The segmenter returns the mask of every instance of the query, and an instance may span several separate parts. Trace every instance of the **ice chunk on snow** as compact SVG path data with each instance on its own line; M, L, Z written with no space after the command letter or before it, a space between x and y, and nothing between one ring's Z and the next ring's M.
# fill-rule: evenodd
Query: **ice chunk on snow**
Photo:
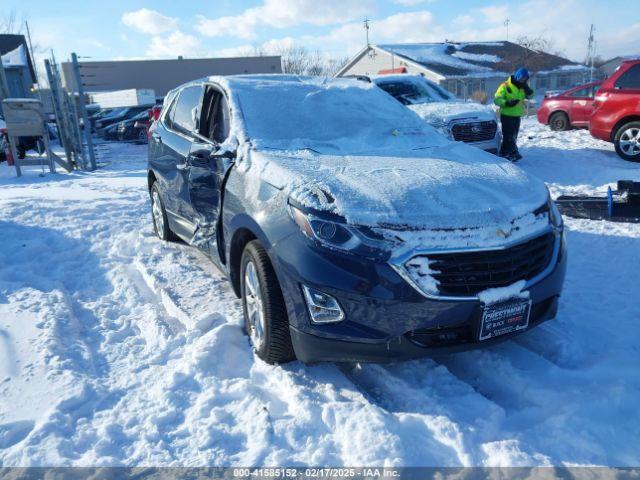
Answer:
M526 284L526 280L521 280L510 285L505 287L488 289L478 294L478 297L483 304L493 304L516 298L525 299L529 299L529 291L523 291Z

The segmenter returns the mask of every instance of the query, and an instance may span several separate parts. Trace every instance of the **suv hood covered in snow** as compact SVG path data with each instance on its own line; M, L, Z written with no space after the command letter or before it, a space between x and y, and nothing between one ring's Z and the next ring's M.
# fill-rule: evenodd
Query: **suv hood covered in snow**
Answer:
M249 168L259 173L261 180L288 191L290 198L305 207L338 215L355 225L378 226L393 226L415 230L432 229L463 229L505 224L532 212L547 201L547 189L541 181L531 177L514 165L496 157L463 144L449 143L442 146L404 152L404 156L364 155L330 156L307 151L297 152L252 151Z
M476 103L456 101L450 102L437 102L408 105L406 106L417 114L428 123L435 124L445 124L455 120L467 119L482 120L496 120L495 114L491 108L485 105Z

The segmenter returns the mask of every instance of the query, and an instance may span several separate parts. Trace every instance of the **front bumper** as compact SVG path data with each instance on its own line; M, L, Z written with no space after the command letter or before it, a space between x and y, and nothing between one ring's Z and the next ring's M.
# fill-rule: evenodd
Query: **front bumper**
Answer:
M413 288L388 263L377 263L321 249L310 248L307 241L300 235L294 235L283 240L277 248L278 253L274 261L289 314L291 335L297 358L305 362L328 361L361 361L382 362L402 360L486 346L512 337L523 331L479 343L477 333L481 319L482 305L478 300L443 300L426 298ZM555 265L545 277L528 288L532 306L529 329L555 316L566 270L566 246L561 235L559 254ZM346 315L346 320L340 323L319 325L311 323L301 289L302 283L331 295L337 299Z
M313 335L290 326L290 331L297 358L306 363L325 361L348 362L368 362L383 363L408 360L429 356L436 356L491 346L519 335L546 321L554 318L557 312L558 296L553 296L546 300L533 305L528 329L519 331L480 342L477 340L481 314L480 305L476 307L475 312L465 321L457 327L437 329L426 329L418 332L412 331L384 342L369 343L346 341ZM453 340L453 335L459 336Z

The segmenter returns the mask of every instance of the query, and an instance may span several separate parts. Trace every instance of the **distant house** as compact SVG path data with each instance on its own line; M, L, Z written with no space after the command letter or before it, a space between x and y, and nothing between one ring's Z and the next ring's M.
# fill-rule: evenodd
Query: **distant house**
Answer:
M207 76L216 75L275 73L282 73L281 60L280 56L262 56L258 57L214 58L185 59L181 58L158 60L139 60L97 61L79 62L80 70L84 80L84 92L100 92L133 89L153 89L158 96L163 96L170 90L186 82ZM63 81L65 88L70 91L77 92L77 87L71 63L62 63Z
M491 97L499 85L511 73L520 66L526 66L532 73L531 85L540 95L548 90L563 90L587 81L589 77L589 67L552 54L529 49L508 41L490 42L387 44L367 46L359 52L338 72L337 76L386 74L390 72L420 74L444 87L460 98L469 98L477 92L484 92Z
M36 74L26 41L24 35L0 34L0 53L10 96L21 98L32 96L32 89L36 78Z
M624 56L617 56L601 63L596 66L600 74L601 78L606 78L616 71L623 61L628 60L636 59L640 59L640 54L636 55Z

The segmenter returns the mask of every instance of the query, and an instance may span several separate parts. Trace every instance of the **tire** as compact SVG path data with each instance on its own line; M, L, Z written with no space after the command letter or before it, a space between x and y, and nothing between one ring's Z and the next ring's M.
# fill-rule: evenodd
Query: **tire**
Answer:
M296 359L292 344L289 329L289 322L284 300L278 280L266 252L259 242L255 240L247 244L242 254L240 275L241 283L241 296L245 321L244 328L257 355L265 362L271 364L285 363Z
M568 116L562 112L555 112L550 116L549 121L549 125L552 130L557 131L565 131L570 129L570 124Z
M150 191L152 216L154 231L160 240L169 241L175 240L175 236L169 227L168 219L164 205L161 199L161 197L157 182L154 182Z
M142 129L140 129L137 135L137 141L141 143L148 143L148 139L146 130Z
M640 162L640 121L633 121L621 126L616 132L614 139L614 144L616 152L623 159L636 162Z

